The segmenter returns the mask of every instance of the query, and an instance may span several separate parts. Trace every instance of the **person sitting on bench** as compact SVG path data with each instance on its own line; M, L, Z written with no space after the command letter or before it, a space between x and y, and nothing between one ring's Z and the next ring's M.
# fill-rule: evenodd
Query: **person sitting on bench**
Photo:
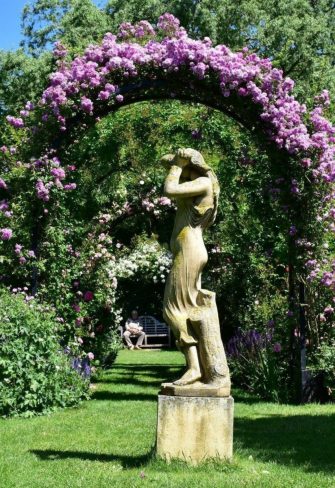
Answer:
M123 335L129 350L137 349L141 349L145 335L143 328L140 324L139 318L137 310L133 310L131 313L131 317L126 321L125 328L126 329ZM131 334L137 336L137 341L135 347L130 338Z

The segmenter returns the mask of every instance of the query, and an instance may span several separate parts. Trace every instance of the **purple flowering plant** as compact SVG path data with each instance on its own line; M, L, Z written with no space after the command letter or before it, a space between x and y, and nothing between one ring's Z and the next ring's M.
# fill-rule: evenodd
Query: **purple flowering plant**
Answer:
M314 179L316 184L331 183L335 180L335 127L325 118L324 111L331 103L326 89L315 99L315 107L310 110L303 104L297 101L292 93L294 81L284 76L281 70L273 67L270 59L263 59L246 49L234 53L225 45L213 46L209 38L194 41L173 15L166 13L159 18L156 27L143 20L134 25L127 23L121 25L118 34L107 33L100 45L89 45L84 54L72 60L68 59L66 48L59 43L55 46L54 55L57 60L57 70L50 75L50 82L36 106L28 101L21 117L7 115L7 121L14 129L26 131L23 140L43 140L44 152L40 157L30 164L34 171L36 197L47 203L54 190L75 190L77 183L66 181L68 176L64 168L55 165L56 154L52 143L58 133L70 131L74 123L85 125L89 116L92 120L122 104L129 103L136 100L136 85L143 85L144 95L153 98L157 95L162 95L160 85L166 87L165 96L185 97L185 91L195 93L195 99L202 96L203 90L214 93L217 106L226 110L248 127L252 111L257 113L257 127L276 148L294 158L309 177ZM288 232L292 238L299 233L299 222L293 222ZM293 177L291 191L297 196L301 191ZM1 179L1 188L7 186L6 180ZM182 79L182 91L177 83Z
M0 213L1 243L10 255L10 248L22 271L25 266L45 266L34 249L16 239L16 210L25 211L19 189L10 179L5 165L10 162L27 175L27 193L34 208L34 217L39 222L57 220L59 208L67 197L77 204L75 195L80 192L77 168L68 158L68 148L105 115L139 99L174 98L206 103L227 113L246 128L252 127L263 136L264 144L270 143L280 171L289 176L286 182L278 173L267 191L288 223L286 230L288 246L294 249L297 269L307 280L323 287L333 296L335 288L335 269L330 249L323 247L324 238L315 238L315 228L326 235L335 231L333 182L335 178L334 152L335 128L325 117L331 103L326 89L315 100L314 106L308 108L293 96L294 82L273 65L269 59L263 59L246 49L236 52L223 45L213 46L210 39L193 40L172 14L163 14L155 26L143 20L134 25L127 23L121 25L118 34L106 33L100 45L90 45L81 56L71 59L62 43L55 44L54 55L57 68L50 76L49 84L36 104L28 101L19 114L9 115L7 121L17 147L9 141L0 151L5 170L0 175L0 201L5 202ZM144 214L155 216L169 208L170 203L147 190L141 194L141 206ZM80 300L88 316L96 301ZM195 143L202 138L202 132L195 126L192 135ZM134 213L134 203L127 201L123 212ZM281 205L281 199L285 193L289 193L290 205ZM243 165L251 167L255 162L246 155L243 159ZM80 259L70 251L69 264ZM87 289L96 292L91 281L87 280ZM321 311L325 320L331 320L331 314ZM301 211L307 201L310 212ZM296 306L292 306L292 321L296 315ZM309 223L303 220L304 215L309 215ZM273 344L273 352L280 348Z
M226 347L228 359L232 371L233 381L241 386L265 399L276 401L287 401L290 394L287 384L287 369L285 364L287 360L285 352L283 355L283 346L281 336L282 332L274 320L269 320L261 332L255 329L244 330L238 329L236 332L229 340Z

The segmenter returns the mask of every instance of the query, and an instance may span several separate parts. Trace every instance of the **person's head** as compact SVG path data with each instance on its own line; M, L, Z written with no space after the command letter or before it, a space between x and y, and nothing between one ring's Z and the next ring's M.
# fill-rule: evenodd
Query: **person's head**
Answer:
M133 309L131 313L131 317L133 320L137 320L138 318L138 311L134 309L134 311Z

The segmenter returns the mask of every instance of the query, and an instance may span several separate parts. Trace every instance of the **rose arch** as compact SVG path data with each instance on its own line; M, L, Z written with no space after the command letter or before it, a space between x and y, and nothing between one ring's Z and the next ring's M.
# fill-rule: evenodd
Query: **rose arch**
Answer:
M107 33L101 44L88 46L83 55L71 60L65 48L58 42L54 51L56 70L50 75L50 83L37 104L28 103L18 116L7 116L8 123L20 132L19 143L15 150L18 156L30 166L36 199L47 202L51 199L54 190L75 191L76 185L71 179L71 173L62 165L61 152L78 134L107 114L123 106L145 100L176 99L201 103L219 110L256 135L275 160L291 178L291 194L297 194L301 191L295 179L303 175L305 199L300 199L291 213L291 222L287 231L294 249L299 242L299 252L303 255L305 272L309 279L317 279L331 289L335 280L332 265L317 260L316 244L309 241L308 224L303 216L312 216L304 207L309 201L308 195L319 192L320 208L328 206L329 212L314 213L315 224L326 230L333 230L335 211L332 207L332 184L335 179L335 128L322 114L330 103L327 90L322 92L310 111L293 96L294 81L284 76L282 71L274 67L269 59L263 59L246 49L236 53L223 45L213 46L210 39L195 40L189 37L176 18L165 13L154 27L145 20L133 25L126 23L122 24L117 35ZM11 201L10 187L4 173L0 181L0 190L9 194L3 202L4 209L10 213ZM13 231L9 224L0 230L1 240L12 240ZM3 147L2 156L7 157L8 149Z

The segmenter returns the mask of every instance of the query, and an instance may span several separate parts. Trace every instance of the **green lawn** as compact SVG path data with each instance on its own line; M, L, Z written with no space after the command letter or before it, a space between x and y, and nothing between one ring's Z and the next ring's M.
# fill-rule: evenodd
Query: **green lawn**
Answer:
M179 461L168 465L154 458L153 449L155 440L156 406L157 393L161 382L177 376L182 364L182 358L179 352L139 351L122 351L113 370L105 374L94 390L93 400L86 402L78 409L70 409L47 416L30 419L0 420L0 488L41 488L168 487L272 487L335 487L335 405L285 406L261 402L236 390L234 461L230 464L210 463L196 468L189 467Z

